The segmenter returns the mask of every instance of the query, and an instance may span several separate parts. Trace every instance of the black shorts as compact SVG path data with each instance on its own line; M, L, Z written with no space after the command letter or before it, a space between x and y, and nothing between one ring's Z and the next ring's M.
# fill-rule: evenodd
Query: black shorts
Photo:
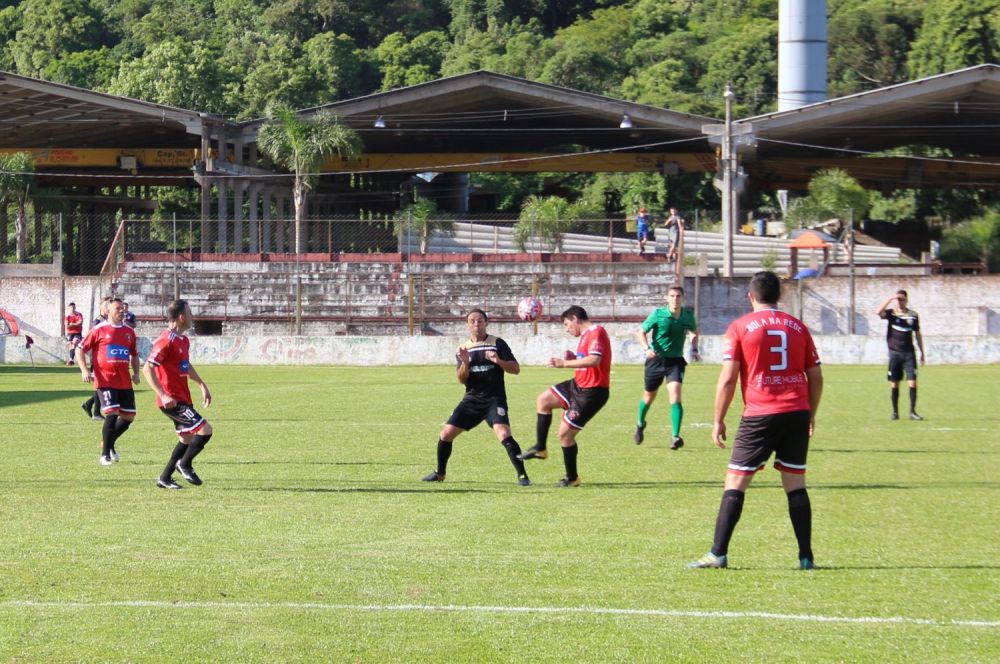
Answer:
M163 413L174 422L175 431L180 434L187 434L194 433L201 429L206 422L202 416L194 409L192 404L178 402L173 408L159 408Z
M550 387L549 389L560 401L565 412L562 420L575 429L582 430L588 421L594 417L609 400L609 389L603 387L583 388L579 387L575 380L571 379Z
M674 382L683 383L684 375L687 362L683 357L665 358L656 355L651 358L647 358L645 365L645 392L656 392L663 382Z
M808 449L810 412L805 410L785 413L748 417L743 417L740 422L728 467L728 472L740 475L751 475L764 468L773 451L775 455L774 467L779 471L797 474L804 474L806 470L806 461Z
M890 351L889 356L887 379L892 382L896 382L900 381L905 373L907 380L916 380L917 376L916 366L916 357L914 352L904 352Z
M75 333L73 334L67 334L66 338L71 347L75 349L78 345L82 342L83 338L82 334Z
M101 405L101 412L105 415L122 413L136 415L136 409L135 394L133 389L98 388L96 391L98 395Z
M506 400L501 397L497 397L485 399L476 397L467 397L462 400L454 410L447 423L448 424L467 431L472 429L485 420L490 427L500 424L509 425L509 418Z

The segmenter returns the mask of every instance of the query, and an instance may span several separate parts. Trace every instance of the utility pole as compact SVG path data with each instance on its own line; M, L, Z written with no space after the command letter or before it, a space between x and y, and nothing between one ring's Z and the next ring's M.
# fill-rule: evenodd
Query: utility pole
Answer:
M721 275L728 280L733 277L733 238L735 218L734 209L734 177L732 119L732 102L735 95L728 84L724 92L725 106L725 127L722 139L722 167L723 171L722 202L723 269Z

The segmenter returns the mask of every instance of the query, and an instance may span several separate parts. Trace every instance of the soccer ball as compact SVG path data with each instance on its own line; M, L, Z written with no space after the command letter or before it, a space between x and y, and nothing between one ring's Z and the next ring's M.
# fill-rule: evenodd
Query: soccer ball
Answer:
M517 312L520 319L527 322L531 322L535 321L542 315L543 309L543 305L540 299L533 296L522 298L517 307Z

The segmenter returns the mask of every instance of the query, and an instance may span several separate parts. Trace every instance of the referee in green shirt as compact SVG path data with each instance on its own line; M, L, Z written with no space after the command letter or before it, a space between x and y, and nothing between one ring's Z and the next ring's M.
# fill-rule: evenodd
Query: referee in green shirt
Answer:
M683 354L685 339L691 334L691 355L694 362L699 360L697 323L692 312L683 308L684 290L679 286L672 286L667 292L667 307L657 308L645 320L637 336L646 354L644 394L639 404L637 424L633 441L640 445L643 441L647 415L661 385L665 380L671 405L672 439L671 449L677 450L685 444L679 434L683 415L681 399L682 385L686 364Z

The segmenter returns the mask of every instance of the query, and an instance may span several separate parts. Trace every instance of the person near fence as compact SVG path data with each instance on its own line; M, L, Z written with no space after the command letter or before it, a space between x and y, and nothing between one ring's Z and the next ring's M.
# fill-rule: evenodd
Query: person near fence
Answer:
M647 414L657 395L660 386L666 382L671 408L672 442L671 450L678 450L685 444L679 433L683 417L682 386L687 363L683 354L686 338L691 335L691 359L699 360L697 324L692 311L683 307L684 291L681 286L676 285L669 288L667 294L667 306L655 309L640 326L637 337L646 355L644 374L644 391L638 407L637 423L633 439L637 445L643 443Z
M636 225L637 239L639 243L639 253L643 255L650 233L650 218L645 207L640 207L635 217Z
M65 333L69 350L69 357L67 362L67 366L73 366L75 363L75 352L76 348L83 339L83 332L84 318L82 313L76 310L76 306L74 302L69 302L67 309L67 313L65 317Z
M924 366L925 358L923 342L917 312L907 307L908 299L907 291L901 289L883 303L876 313L887 322L887 341L889 356L887 379L890 383L892 410L890 419L898 421L899 382L905 373L909 389L910 410L909 418L918 421L923 419L915 410L917 398L917 373L914 343L915 338L920 352L920 364ZM895 302L896 306L890 307Z
M137 325L136 315L129 310L129 305L127 301L123 301L123 305L125 310L123 321L125 325L133 329L135 329Z
M559 438L566 474L557 484L562 487L579 486L581 482L577 467L578 448L576 440L577 435L608 401L612 352L610 339L604 327L590 321L583 307L573 305L560 314L564 329L571 336L579 338L576 351L566 350L563 357L551 357L546 364L550 367L575 369L574 378L552 386L537 397L537 443L521 455L522 459L547 459L547 438L552 419L552 411L557 408L565 410L559 429Z
M203 482L193 468L193 460L201 453L212 437L213 430L210 424L195 410L189 387L189 379L195 382L201 390L202 405L207 408L213 399L209 388L190 361L190 340L184 333L193 326L193 316L188 302L179 299L170 303L167 308L168 326L155 341L143 368L148 383L155 393L157 406L173 423L178 440L156 484L159 488L176 490L183 488L172 478L175 470L189 483L200 486Z
M812 512L805 481L807 453L823 388L820 360L808 328L798 319L777 309L781 291L780 279L773 272L761 271L751 279L748 297L753 311L735 320L726 331L723 344L722 367L716 388L712 437L718 447L725 450L726 430L725 418L734 396L737 379L741 386L744 409L729 462L711 550L687 566L694 568L725 568L728 564L728 547L743 508L745 494L756 472L763 469L772 453L786 493L789 515L798 545L799 569L814 569L811 541Z
M488 316L484 311L478 308L470 311L466 317L466 326L470 336L457 350L457 378L465 387L464 396L442 429L437 444L437 465L434 471L421 479L426 482L443 482L454 441L460 434L477 426L485 420L492 428L498 440L504 448L516 472L518 485L527 486L531 484L520 457L521 449L511 432L504 378L504 374L518 375L520 367L508 344L502 339L487 333Z
M100 395L96 390L81 406L85 413L90 419L100 421L105 419L100 410ZM91 330L108 322L109 308L112 298L111 296L104 296L99 305L99 316L92 321Z
M685 221L680 215L676 207L671 207L668 216L664 221L665 251L668 262L675 262L679 261L683 238Z
M135 331L123 324L124 310L121 299L113 298L108 307L108 322L91 329L76 351L76 358L84 382L96 384L102 414L105 418L102 434L102 451L99 461L102 466L109 466L120 458L115 444L134 421L137 411L133 386L139 383L140 370ZM88 368L86 356L90 353L92 370Z

